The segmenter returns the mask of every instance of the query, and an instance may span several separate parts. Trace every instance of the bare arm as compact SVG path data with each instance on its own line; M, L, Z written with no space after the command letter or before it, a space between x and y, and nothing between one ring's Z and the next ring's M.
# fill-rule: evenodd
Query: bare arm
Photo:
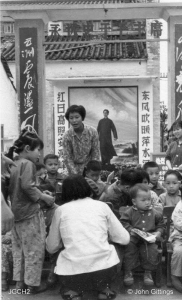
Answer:
M63 136L63 156L64 162L69 173L73 174L77 174L77 172L74 164L73 151L72 147L71 142L67 137L68 136Z
M130 236L128 232L122 225L115 215L114 214L108 206L108 224L109 238L114 242L122 245L126 245L128 244L130 240Z
M49 234L46 240L46 248L48 252L52 254L58 251L63 245L61 237L60 228L59 229L61 220L60 215L60 208L59 208L55 211L50 228Z

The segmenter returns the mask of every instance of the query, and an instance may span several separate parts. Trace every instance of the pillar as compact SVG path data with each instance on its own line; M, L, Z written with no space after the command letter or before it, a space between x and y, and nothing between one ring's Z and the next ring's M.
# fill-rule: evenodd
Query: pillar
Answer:
M23 19L15 19L15 38L16 44L15 53L16 75L16 79L18 96L20 101L20 125L21 129L26 125L31 125L36 130L43 141L45 141L45 110L45 53L43 44L44 40L44 23L43 19L27 19L25 13Z
M180 109L182 109L182 104L180 105L179 105L182 100L182 16L170 16L168 20L168 34L169 38L168 49L168 98L169 120L169 128L176 119L177 118L182 120L182 115Z

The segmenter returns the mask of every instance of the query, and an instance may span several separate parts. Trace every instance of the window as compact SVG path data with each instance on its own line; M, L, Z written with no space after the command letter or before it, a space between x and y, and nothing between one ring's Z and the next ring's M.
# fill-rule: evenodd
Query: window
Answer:
M14 23L4 23L2 27L3 29L3 33L7 34L8 33L9 34L14 33Z

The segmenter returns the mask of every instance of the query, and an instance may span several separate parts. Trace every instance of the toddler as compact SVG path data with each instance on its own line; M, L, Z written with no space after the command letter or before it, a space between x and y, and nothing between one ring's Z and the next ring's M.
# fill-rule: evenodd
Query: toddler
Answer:
M158 182L159 178L159 167L157 163L153 161L151 161L144 164L143 168L149 175L150 180L150 184L151 190L153 190L158 196L166 191L164 187Z
M156 240L160 240L162 234L164 230L164 223L162 214L156 210L151 206L151 194L150 190L148 186L144 184L137 184L130 189L130 194L133 202L133 206L129 208L122 214L121 218L121 222L123 226L127 229L130 234L130 243L126 246L125 250L124 261L124 269L125 273L124 280L125 285L132 285L134 281L132 270L136 267L139 261L145 272L144 275L144 285L153 285L153 280L151 275L151 271L156 269L158 264L158 253L157 246L155 242L151 243L147 242L137 234L133 232L133 229L138 229L146 233L148 232L153 234Z
M162 211L163 205L162 207L162 203L157 194L152 190L151 191L151 204L154 208L161 209ZM149 175L146 171L142 170L140 170L142 177L143 175L143 179L142 183L147 184L145 185L149 186L150 180Z

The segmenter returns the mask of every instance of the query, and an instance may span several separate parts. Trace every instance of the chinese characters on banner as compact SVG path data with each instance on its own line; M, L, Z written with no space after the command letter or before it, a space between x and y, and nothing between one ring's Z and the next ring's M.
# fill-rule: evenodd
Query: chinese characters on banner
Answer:
M168 169L168 168L165 163L165 159L166 153L155 153L157 154L152 154L151 156L151 160L156 162L159 166L159 182L162 184L164 181L164 176L166 172Z
M68 130L68 123L66 119L65 118L65 113L68 107L68 101L66 100L65 93L64 91L61 91L56 88L55 89L55 94L54 92L55 98L55 152L59 157L60 164L60 168L63 169L65 168L63 162L63 136L66 130Z
M20 35L20 114L21 130L26 126L32 126L38 133L38 87L37 64L37 28L20 28L19 37Z
M182 120L182 24L176 24L175 27L175 55L176 53L175 62L175 113L176 119L178 119Z
M140 151L140 155L139 160L142 165L149 161L150 161L150 155L152 151L153 143L153 135L152 112L152 108L150 91L146 90L142 90L142 97L139 109L139 119L140 117L139 124L139 131L140 129L139 136L139 143L140 143L139 147Z
M69 37L71 37L76 40L77 40L80 35L86 41L98 39L102 39L107 40L112 39L112 34L110 37L109 35L111 31L116 33L118 35L118 39L124 39L132 37L127 35L134 31L138 34L138 38L143 39L141 38L146 38L146 20L145 19L141 20L131 20L109 21L105 21L105 20L97 22L97 31L94 27L95 22L91 21L74 21L69 23L55 22L50 23L49 28L49 35L56 37L65 34ZM162 28L163 24L157 20L154 20L151 24L151 35L155 38L159 38L162 34Z

